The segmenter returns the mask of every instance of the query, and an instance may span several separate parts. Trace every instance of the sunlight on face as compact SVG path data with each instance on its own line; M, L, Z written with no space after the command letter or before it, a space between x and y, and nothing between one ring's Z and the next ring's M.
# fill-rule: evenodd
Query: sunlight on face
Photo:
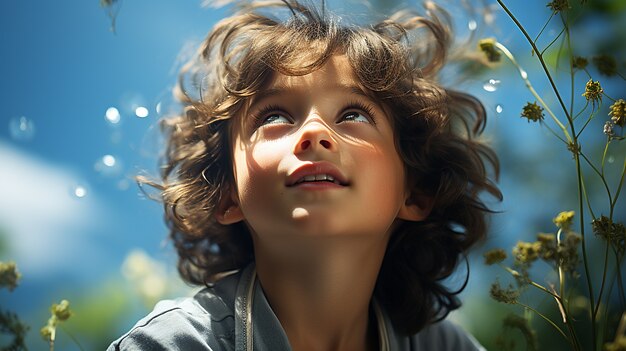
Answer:
M254 97L241 125L235 132L233 156L238 200L246 221L252 231L260 237L288 235L383 235L387 233L405 199L405 192L403 164L396 151L392 127L382 107L367 95L354 77L346 56L334 56L319 70L304 76L286 76L278 74L267 88Z

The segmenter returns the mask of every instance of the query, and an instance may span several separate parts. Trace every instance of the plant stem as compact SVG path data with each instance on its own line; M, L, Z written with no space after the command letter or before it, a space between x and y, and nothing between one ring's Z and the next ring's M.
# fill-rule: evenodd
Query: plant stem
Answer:
M536 91L529 80L527 72L521 67L512 54L502 43L496 42L495 45L498 49L502 51L505 55L518 70L527 87L534 97L540 102L543 107L562 131L566 138L568 142L572 143L572 138L568 132L566 128Z

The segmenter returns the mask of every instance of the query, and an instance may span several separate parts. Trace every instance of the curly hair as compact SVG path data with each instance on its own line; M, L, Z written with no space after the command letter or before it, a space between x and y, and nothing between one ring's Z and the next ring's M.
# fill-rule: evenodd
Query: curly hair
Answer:
M346 55L358 80L390 113L397 151L403 161L411 198L427 196L433 198L433 209L428 218L421 222L402 221L392 233L374 292L375 296L386 309L397 329L407 334L413 334L428 324L444 318L451 311L461 306L457 296L463 288L452 290L443 281L452 274L471 246L486 236L488 208L479 196L485 192L501 200L502 195L490 178L490 174L497 178L499 165L496 155L479 137L484 128L486 115L483 105L475 98L467 94L444 88L437 83L437 76L447 59L452 42L450 20L444 11L428 2L425 16L407 11L398 12L381 22L370 26L345 25L325 11L301 4L296 0L271 0L241 4L233 15L217 23L201 46L197 55L181 71L176 93L184 106L183 114L161 121L168 141L159 187L172 240L179 255L178 269L183 279L192 284L206 284L216 281L225 272L243 268L254 259L251 235L245 223L220 225L214 215L223 196L227 196L234 185L233 179L231 127L234 118L244 111L249 100L277 73L293 76L304 75L319 69L332 55Z

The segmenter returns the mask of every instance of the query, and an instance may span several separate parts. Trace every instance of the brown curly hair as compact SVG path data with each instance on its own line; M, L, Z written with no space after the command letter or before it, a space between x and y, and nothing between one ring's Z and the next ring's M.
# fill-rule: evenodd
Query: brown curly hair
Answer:
M162 169L161 195L171 238L179 254L178 269L185 281L195 284L214 282L225 272L243 268L254 259L250 231L243 222L230 225L219 225L214 215L222 198L230 193L233 182L231 126L233 118L245 112L247 103L277 72L286 75L304 75L319 69L332 55L341 54L347 56L359 81L390 113L394 130L397 151L404 162L407 181L412 196L428 196L433 198L433 210L424 222L402 221L392 234L377 282L374 294L388 312L397 329L411 335L428 324L441 319L461 305L457 297L461 289L453 290L442 282L451 275L470 247L486 235L486 217L490 210L478 195L486 192L501 200L502 195L489 177L490 171L497 177L498 161L494 151L478 139L484 128L486 114L481 102L469 95L441 87L437 82L437 75L446 61L452 41L449 17L433 4L426 4L426 17L404 10L373 26L345 25L325 11L290 0L241 3L233 15L217 23L201 46L198 55L182 69L176 92L184 106L184 114L163 121L162 128L169 140Z

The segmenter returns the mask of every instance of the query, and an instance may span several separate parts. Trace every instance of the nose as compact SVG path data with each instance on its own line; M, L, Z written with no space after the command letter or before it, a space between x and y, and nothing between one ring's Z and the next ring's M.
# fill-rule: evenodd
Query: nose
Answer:
M302 127L299 135L294 146L294 154L299 154L310 151L320 151L324 150L333 152L337 150L337 142L333 137L330 128L323 122L319 120L309 120Z

